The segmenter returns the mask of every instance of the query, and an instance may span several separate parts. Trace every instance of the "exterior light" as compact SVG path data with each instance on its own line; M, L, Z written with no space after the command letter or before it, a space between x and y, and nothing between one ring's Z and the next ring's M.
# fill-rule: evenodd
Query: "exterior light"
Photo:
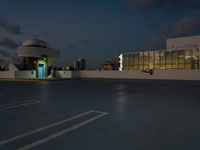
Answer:
M120 54L119 57L120 61L119 59L120 68L119 66L119 71L122 71L123 69L123 54Z

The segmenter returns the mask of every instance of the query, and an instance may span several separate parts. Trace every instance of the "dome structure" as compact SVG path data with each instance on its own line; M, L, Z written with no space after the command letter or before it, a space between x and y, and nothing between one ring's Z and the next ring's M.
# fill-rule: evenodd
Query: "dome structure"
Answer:
M44 78L48 77L54 64L54 61L56 57L59 57L59 51L56 49L50 48L48 47L46 42L38 39L28 39L23 42L22 45L17 48L17 56L23 58L23 69L26 70L35 70L38 78Z
M44 41L36 39L27 39L29 40L25 40L22 44L22 45L18 47L17 52L18 57L34 57L41 58L46 57L44 58L49 57L58 57L59 55L59 51L55 49L51 48L49 48L47 47L47 43Z
M44 41L36 39L27 39L29 40L25 40L22 44L24 46L34 46L43 47L47 48L47 43Z

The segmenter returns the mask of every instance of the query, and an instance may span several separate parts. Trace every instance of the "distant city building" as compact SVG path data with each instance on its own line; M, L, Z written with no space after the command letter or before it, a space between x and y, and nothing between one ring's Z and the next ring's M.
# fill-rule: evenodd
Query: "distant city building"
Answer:
M102 64L99 68L99 70L118 70L119 66L119 59L117 58L118 59L114 58L110 61L106 61L108 62Z
M85 70L86 68L86 59L80 58L78 60L74 60L74 69L77 70Z
M17 52L18 57L24 58L23 59L23 70L36 70L37 77L40 78L44 78L48 76L51 72L52 67L54 63L54 58L58 57L59 55L59 51L55 49L49 48L47 47L47 43L44 41L36 39L29 39L25 41L24 41L21 46L18 47Z
M74 68L75 70L79 70L80 66L80 64L78 60L74 60Z
M80 58L79 57L80 66L80 70L85 70L86 68L86 59Z
M143 70L158 69L162 70L177 69L199 69L200 67L200 36L192 36L188 37L184 37L167 39L167 49L165 50L144 51L138 52L131 52L120 54L119 59L120 57L120 65L119 70Z

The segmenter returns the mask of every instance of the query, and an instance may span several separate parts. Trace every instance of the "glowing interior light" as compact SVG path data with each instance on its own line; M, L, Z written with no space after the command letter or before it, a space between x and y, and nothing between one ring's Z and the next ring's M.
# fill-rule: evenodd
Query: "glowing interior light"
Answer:
M123 69L123 55L121 53L119 56L120 61L119 59L119 62L120 66L119 67L119 71L122 71Z

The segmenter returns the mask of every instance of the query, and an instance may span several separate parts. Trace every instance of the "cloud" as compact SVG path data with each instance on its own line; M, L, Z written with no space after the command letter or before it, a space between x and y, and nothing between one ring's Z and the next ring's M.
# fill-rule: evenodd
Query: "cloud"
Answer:
M13 55L9 55L9 57L6 57L6 58L0 55L0 65L5 65L11 62L14 63L21 63L21 61L17 56Z
M10 57L10 54L8 52L4 51L0 51L0 55L4 57Z
M51 32L49 31L44 30L45 31L41 31L40 35L41 33L42 36L49 37L51 36Z
M178 20L174 23L165 27L161 33L156 37L152 37L150 41L146 44L150 44L150 46L164 47L166 39L169 38L183 36L188 36L200 34L200 18L193 16L186 16L188 17L184 17Z
M0 65L2 65L3 63L3 66L6 62L4 59L0 58Z
M149 41L147 41L146 45L149 47L151 47L151 49L163 49L165 45L165 43L167 36L165 35L160 35L156 37L152 37Z
M12 52L10 53L5 50L1 50L0 53L0 65L4 65L10 63L10 62L15 63L21 63L21 59L17 56L16 52Z
M77 48L77 46L75 45L71 45L73 44L67 46L68 51L69 50L73 50Z
M143 11L151 11L159 9L163 9L165 12L170 13L179 11L192 10L199 10L200 5L200 1L198 0L191 0L193 1L187 0L124 0L127 1L129 5L134 7Z
M4 65L8 63L8 62L11 58L12 57L11 54L10 54L6 51L1 50L0 53L0 65Z
M11 61L15 63L17 63L21 62L19 57L18 57L16 53L14 53L14 54L10 56Z
M144 10L148 10L160 7L164 5L165 4L165 0L127 0L129 4L137 8Z
M1 37L0 35L0 46L7 47L7 48L16 49L18 46L18 44L14 41L6 37Z
M0 18L0 28L1 28L8 32L8 33L15 34L22 34L22 31L20 26L15 24L9 24L5 18L1 17Z
M79 49L84 46L88 46L92 44L93 44L93 42L87 39L82 39L84 40L79 40L77 41L73 44L71 44L67 45L66 51L65 49L64 52L66 53L75 53L75 54L79 53Z
M93 44L91 43L93 42L87 39L82 39L84 40L80 40L78 41L82 44L89 45Z
M77 46L73 44L69 44L68 46L67 44L67 47L64 51L64 52L69 54L70 53L76 53L78 48Z
M199 30L200 32L200 19L196 17L192 17L188 16L190 17L185 17L179 20L173 25L171 27L170 26L168 30L171 36L182 36L194 34L198 32Z

